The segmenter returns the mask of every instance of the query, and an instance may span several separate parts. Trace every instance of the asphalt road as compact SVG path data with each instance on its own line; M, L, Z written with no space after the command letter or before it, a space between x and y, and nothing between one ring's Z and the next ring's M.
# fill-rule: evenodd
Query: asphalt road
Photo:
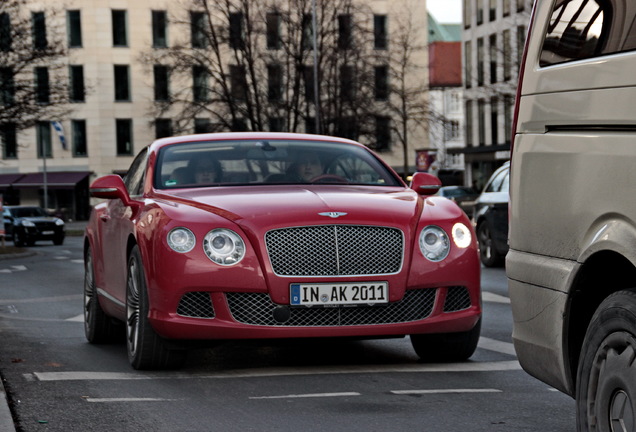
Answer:
M575 431L574 401L524 373L516 360L510 338L512 323L504 269L483 269L484 313L482 336L477 352L468 362L436 365L419 362L407 338L365 341L308 340L274 344L234 342L192 352L183 370L151 373L134 371L128 364L124 344L93 346L84 339L82 316L82 270L81 237L68 237L64 246L36 245L34 256L0 261L0 371L16 422L17 431L291 431L463 431Z

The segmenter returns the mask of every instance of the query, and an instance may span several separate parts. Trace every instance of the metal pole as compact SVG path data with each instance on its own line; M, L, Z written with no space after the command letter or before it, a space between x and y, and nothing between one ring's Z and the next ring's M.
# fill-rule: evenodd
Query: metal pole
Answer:
M44 137L40 135L40 144L43 161L43 188L44 198L43 202L45 211L48 211L48 191L47 176L46 157L47 159L46 150L44 144ZM49 127L50 129L50 124Z
M315 125L316 133L319 134L321 133L320 126L320 115L321 109L320 105L319 88L318 65L317 40L317 28L316 5L316 0L312 0L312 29L313 49L314 67L313 65L314 73L314 91L315 113Z

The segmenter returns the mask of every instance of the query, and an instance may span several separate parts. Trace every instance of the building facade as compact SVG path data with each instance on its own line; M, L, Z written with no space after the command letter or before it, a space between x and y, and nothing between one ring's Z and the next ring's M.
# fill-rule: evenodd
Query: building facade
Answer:
M465 183L482 188L494 170L510 157L510 146L512 134L512 122L518 75L529 22L532 4L532 0L463 0L463 47L465 134L465 148L457 151L464 154L466 169Z
M60 211L69 219L85 219L91 211L87 185L96 177L110 173L124 174L136 154L155 139L174 134L236 130L266 130L315 132L310 100L305 102L306 121L294 126L283 117L270 116L259 122L241 121L226 125L215 121L214 115L219 112L212 99L199 99L208 92L208 76L192 65L187 74L176 74L176 65L149 61L174 47L186 45L196 54L205 18L201 0L177 2L165 0L69 0L61 4L52 0L30 1L23 13L33 17L33 25L50 34L61 32L68 49L62 70L68 85L70 113L61 119L44 118L34 127L16 132L10 125L1 127L2 157L0 161L0 191L6 204L39 204ZM427 143L428 138L424 128L412 126L405 147L389 129L394 121L385 105L394 97L385 91L391 79L390 64L398 45L392 42L393 32L405 19L426 38L426 2L410 0L371 0L361 2L362 8L333 17L334 34L341 36L358 32L367 34L371 53L371 77L365 77L375 95L372 105L377 112L375 122L350 132L348 137L355 138L377 150L383 158L400 173L406 164L411 172L415 166L415 147ZM240 44L245 32L243 11L236 9L213 24L227 36L220 51L220 61L229 71L236 70L234 43ZM290 32L283 17L295 11L286 8L289 2L278 2L284 6L270 10L277 2L263 3L257 1L263 29L262 52L272 57L277 43L270 34ZM267 102L288 97L285 70L268 64L262 71ZM207 108L177 122L178 103L171 105L158 116L158 107L185 95L192 101ZM427 74L420 71L406 77L409 82L426 86ZM412 61L422 65L427 63L427 51L422 49ZM47 65L34 65L34 87L44 75L38 75ZM346 66L340 69L341 91L346 90ZM240 82L230 75L227 81L237 86ZM424 102L427 95L423 91L421 97Z

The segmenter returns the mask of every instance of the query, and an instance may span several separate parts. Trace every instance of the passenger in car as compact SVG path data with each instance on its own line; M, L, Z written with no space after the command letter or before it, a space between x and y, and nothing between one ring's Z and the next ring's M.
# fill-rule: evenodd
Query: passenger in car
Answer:
M193 173L194 183L201 184L205 184L218 183L222 181L223 171L221 164L218 160L208 156L209 157L201 157L191 160L188 166L188 172Z

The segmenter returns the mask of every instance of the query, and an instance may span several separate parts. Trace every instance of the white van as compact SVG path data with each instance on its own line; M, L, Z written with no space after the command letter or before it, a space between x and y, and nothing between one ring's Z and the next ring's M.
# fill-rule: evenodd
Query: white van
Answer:
M506 264L514 321L513 339L519 359L524 369L539 379L577 399L577 430L636 431L636 246L636 0L538 0L535 5L522 66L515 112L510 185L510 215L509 248Z

